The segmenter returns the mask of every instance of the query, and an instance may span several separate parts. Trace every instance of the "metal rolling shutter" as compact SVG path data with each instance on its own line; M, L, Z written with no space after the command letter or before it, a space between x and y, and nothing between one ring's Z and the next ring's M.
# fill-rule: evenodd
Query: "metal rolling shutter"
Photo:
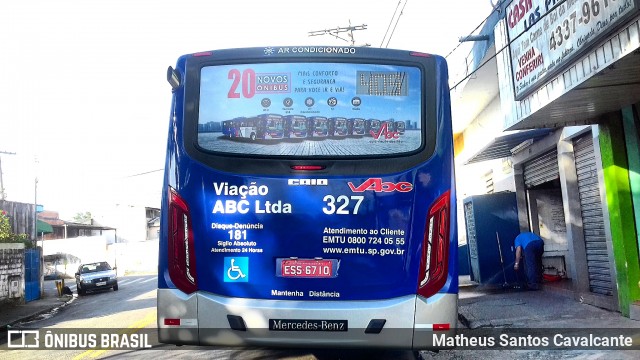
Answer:
M465 220L467 232L467 241L469 249L469 254L471 265L471 269L470 273L472 281L479 281L480 279L478 257L476 230L475 218L473 212L473 202L468 202L464 204L464 210Z
M544 154L537 158L528 162L524 166L524 181L527 188L529 188L540 184L554 180L559 178L559 173L557 155L557 150L554 150Z
M578 187L580 200L585 243L586 247L590 289L591 292L610 296L612 295L612 282L610 268L609 255L607 249L601 198L598 177L598 171L595 158L593 140L591 133L574 140L574 152L578 182Z

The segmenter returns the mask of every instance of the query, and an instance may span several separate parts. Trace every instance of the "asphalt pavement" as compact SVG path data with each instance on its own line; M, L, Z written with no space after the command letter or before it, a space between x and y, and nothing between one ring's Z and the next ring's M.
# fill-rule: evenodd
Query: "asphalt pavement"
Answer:
M459 321L467 329L490 328L552 328L556 329L573 328L613 328L636 329L640 335L640 322L624 317L619 313L584 304L570 297L560 294L554 289L546 287L539 291L521 291L490 288L474 285L461 276L459 302ZM3 304L0 308L0 330L14 325L55 311L75 300L75 295L58 296L53 281L45 281L45 292L41 299L22 304ZM75 284L68 280L68 284L75 294Z

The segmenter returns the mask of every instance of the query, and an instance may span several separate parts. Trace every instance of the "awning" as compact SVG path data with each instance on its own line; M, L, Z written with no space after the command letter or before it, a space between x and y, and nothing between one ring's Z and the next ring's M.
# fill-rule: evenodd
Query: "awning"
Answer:
M39 220L37 220L37 233L40 234L46 234L53 233L53 229L51 225L43 221Z
M555 129L548 129L537 129L520 131L498 137L493 140L481 150L464 163L469 164L484 161L508 157L512 156L511 150L517 146L528 140L535 141L550 134Z

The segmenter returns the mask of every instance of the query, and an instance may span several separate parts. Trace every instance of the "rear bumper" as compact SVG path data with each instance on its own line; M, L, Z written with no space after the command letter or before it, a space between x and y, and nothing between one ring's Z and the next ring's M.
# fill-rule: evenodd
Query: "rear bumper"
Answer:
M442 334L433 330L433 324L448 324L454 332L457 321L457 294L437 294L428 301L415 295L385 300L365 301L292 301L228 298L203 292L187 295L176 289L157 289L159 339L162 343L237 346L289 346L353 348L366 347L410 349L433 349L433 333ZM347 320L348 331L280 331L270 330L270 320ZM371 320L385 320L383 329L377 333L371 331ZM233 330L231 323L244 325L245 330ZM180 325L166 325L165 319L174 319L167 323L176 324L175 319L179 319Z

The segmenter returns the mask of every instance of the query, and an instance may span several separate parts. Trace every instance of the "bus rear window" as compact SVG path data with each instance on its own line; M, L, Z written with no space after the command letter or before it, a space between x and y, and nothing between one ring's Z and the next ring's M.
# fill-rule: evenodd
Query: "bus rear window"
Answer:
M418 151L424 144L422 110L424 98L421 81L421 70L417 67L373 64L339 63L261 63L207 66L200 70L200 90L197 145L204 150L219 153L301 157L312 156L338 157L399 155Z

